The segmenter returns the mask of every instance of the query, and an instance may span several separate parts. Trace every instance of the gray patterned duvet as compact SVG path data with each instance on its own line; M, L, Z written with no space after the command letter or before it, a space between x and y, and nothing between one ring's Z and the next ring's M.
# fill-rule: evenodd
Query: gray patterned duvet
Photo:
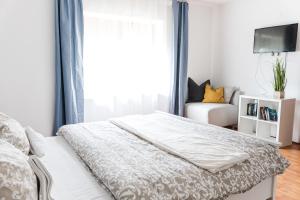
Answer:
M81 124L64 126L59 130L59 134L63 136L81 158L90 168L96 177L106 186L116 199L141 199L150 200L187 199L219 200L225 199L230 195L240 193L247 191L267 178L282 173L288 165L288 161L279 154L277 148L255 138L246 136L224 129L199 124L197 129L199 134L205 134L206 137L211 137L215 140L226 143L230 142L234 147L248 154L250 158L227 169L216 173L212 173L178 156L173 155L140 138L135 135L124 130L107 121L103 122ZM169 118L175 121L179 119L166 114L166 118Z

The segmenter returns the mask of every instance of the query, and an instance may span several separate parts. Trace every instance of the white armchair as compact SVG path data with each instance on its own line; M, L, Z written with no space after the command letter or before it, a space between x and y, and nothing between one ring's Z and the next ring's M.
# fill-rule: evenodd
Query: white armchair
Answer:
M185 117L189 118L202 123L211 124L223 127L233 126L238 124L238 108L240 92L238 89L237 92L236 90L231 98L230 103L205 103L199 102L187 103L185 106Z
M211 124L224 127L229 126L236 125L238 122L238 106L236 105L228 104L208 103L204 103L201 102L197 103L187 103L185 106L185 117L198 121L202 123Z

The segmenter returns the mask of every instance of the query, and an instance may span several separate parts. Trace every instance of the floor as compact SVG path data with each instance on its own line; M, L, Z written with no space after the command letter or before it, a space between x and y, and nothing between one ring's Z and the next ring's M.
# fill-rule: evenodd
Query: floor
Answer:
M300 200L300 144L294 144L291 146L283 149L279 149L283 156L284 156L289 160L291 164L284 174L279 176L277 180L276 200Z

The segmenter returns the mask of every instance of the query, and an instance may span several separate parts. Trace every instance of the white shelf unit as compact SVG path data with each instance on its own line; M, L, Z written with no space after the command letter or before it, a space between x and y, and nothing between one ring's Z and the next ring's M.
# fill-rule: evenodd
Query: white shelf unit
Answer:
M293 124L294 118L295 104L296 100L292 98L288 99L276 99L264 97L256 97L254 96L240 95L239 110L238 131L259 137L270 141L271 142L276 142L280 143L280 146L283 147L288 146L292 144ZM277 121L269 121L262 119L260 112L260 107L268 107L277 111ZM247 115L247 105L250 103L257 103L257 115L253 116Z

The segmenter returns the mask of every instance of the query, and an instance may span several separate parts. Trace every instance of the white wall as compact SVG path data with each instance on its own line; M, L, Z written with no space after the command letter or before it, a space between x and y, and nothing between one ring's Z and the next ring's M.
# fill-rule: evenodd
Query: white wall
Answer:
M198 84L201 82L211 78L212 76L212 64L213 38L213 34L214 8L212 4L205 3L195 0L189 2L189 47L188 52L189 50L188 67L188 76L194 79Z
M52 131L54 114L54 24L54 1L50 0L28 0L24 1L16 0L0 0L0 95L0 112L4 112L18 120L24 125L29 125L45 135L51 135Z
M300 22L300 11L299 13L300 4L300 0L233 0L228 3L220 6L219 19L217 25L221 28L215 32L219 41L214 48L220 50L215 52L214 57L215 62L213 68L213 81L219 85L238 86L248 94L259 95L267 91L268 95L272 95L272 64L275 58L268 54L260 55L253 54L253 49L254 29L262 27ZM294 97L298 99L295 118L294 135L293 140L300 143L300 51L288 54L287 70L288 84L286 90L286 97ZM300 34L298 38L298 47L300 44Z
M189 75L198 82L211 78L216 85L233 85L241 87L241 89L250 94L260 94L262 90L255 81L256 70L259 62L263 73L258 73L258 79L267 78L267 82L258 82L271 92L270 83L270 62L273 58L268 55L259 56L253 55L252 51L254 28L296 22L300 22L300 1L296 0L234 0L217 8L211 5L194 0L190 3L189 58ZM4 112L14 117L26 125L30 125L46 135L50 135L52 132L54 113L54 0L29 0L25 1L13 0L0 0L0 89L1 93L0 100L0 112ZM300 142L300 77L300 52L288 54L288 85L286 91L288 97L298 97L295 128L294 141Z

